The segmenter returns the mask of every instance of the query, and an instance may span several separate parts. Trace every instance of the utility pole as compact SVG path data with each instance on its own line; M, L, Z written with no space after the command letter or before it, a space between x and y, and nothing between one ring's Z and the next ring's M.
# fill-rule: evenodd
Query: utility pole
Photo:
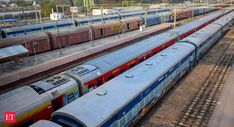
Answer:
M104 23L103 18L103 7L101 5L101 22Z
M145 18L145 29L147 25L147 20L146 20L148 13L149 6L145 6L145 16L144 14Z
M38 22L37 7L37 2L36 4L35 0L33 1L33 5L35 10L36 22Z
M56 3L56 13L58 13L58 5Z
M58 21L59 21L58 8L57 3L56 6L56 14L57 18L56 22L56 26L58 38L59 40L57 41L59 41L60 55L64 54L63 53L61 44L61 40L59 36L60 36L59 30L58 25L59 27Z
M35 64L37 64L38 63L37 58L36 46L38 46L38 43L37 42L33 42L33 46L34 56Z
M176 26L176 9L174 9L174 29Z
M72 11L72 19L73 25L75 28L75 22L74 17L74 13Z
M146 21L147 15L147 8L145 11L145 16L144 14L145 20L145 29L147 25L147 19Z
M39 17L41 26L41 30L44 31L42 19L41 13L41 9L39 12Z

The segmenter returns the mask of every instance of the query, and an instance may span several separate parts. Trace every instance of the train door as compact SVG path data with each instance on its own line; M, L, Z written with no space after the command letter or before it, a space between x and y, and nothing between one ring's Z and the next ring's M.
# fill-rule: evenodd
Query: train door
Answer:
M6 34L1 28L0 31L0 38L6 38Z
M127 30L130 30L130 23L127 23Z
M138 21L137 24L138 28L140 28L140 21Z
M97 83L97 87L101 86L102 84L101 78L98 78Z
M52 101L52 105L54 110L57 110L64 106L64 96L59 96L59 97L53 100Z
M66 105L70 103L76 99L79 98L79 90L78 86L76 87L72 90L67 92L67 93L64 94L64 105Z
M102 28L100 30L100 37L103 37L104 36L104 32Z

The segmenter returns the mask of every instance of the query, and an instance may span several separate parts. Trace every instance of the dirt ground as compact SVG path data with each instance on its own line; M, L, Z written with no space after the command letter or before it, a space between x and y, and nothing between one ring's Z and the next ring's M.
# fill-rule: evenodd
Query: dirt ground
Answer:
M197 66L195 66L193 70L189 72L162 98L138 123L136 126L139 127L168 127L172 125L178 118L186 108L185 107L189 104L190 100L194 97L204 81L218 61L220 57L229 45L231 39L234 39L234 29L232 29L214 46L204 55L200 61Z

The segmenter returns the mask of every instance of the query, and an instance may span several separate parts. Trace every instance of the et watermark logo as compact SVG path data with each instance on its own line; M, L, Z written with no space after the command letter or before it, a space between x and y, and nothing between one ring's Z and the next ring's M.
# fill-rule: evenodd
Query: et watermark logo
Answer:
M16 121L16 112L4 112L4 122L7 123L15 123Z

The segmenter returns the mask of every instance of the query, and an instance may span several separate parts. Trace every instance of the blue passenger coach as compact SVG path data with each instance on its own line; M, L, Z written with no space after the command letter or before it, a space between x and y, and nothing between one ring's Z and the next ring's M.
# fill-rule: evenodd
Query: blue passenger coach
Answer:
M64 126L69 126L76 125L92 127L101 126L121 127L129 125L142 111L147 104L156 98L160 98L164 94L165 90L171 86L175 82L193 65L194 61L192 61L195 54L195 49L192 45L185 43L181 44L176 44L172 46L158 54L152 57L148 60L142 63L114 79L109 81L105 85L98 88L63 108L55 112L52 116L52 120Z

